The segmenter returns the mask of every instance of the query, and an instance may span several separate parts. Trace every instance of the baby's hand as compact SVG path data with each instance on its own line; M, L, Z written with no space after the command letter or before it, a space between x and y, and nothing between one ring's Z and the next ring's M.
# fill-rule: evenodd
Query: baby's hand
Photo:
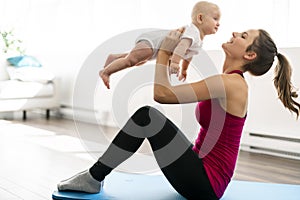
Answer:
M174 63L172 61L169 67L169 70L170 74L176 74L178 76L179 75L180 67L178 63Z
M183 83L186 79L187 75L187 71L186 70L182 70L180 74L178 79L180 80L178 81L183 81Z

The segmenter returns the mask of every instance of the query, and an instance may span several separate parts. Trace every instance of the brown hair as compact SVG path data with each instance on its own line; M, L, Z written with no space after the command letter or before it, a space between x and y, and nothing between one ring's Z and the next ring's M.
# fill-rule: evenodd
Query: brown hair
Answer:
M275 68L275 73L274 84L277 90L278 96L282 103L287 108L292 112L296 113L298 119L300 112L300 104L293 99L298 97L297 93L292 89L294 89L291 83L291 79L292 69L290 64L286 57L280 53L278 53L277 48L274 42L270 36L265 30L259 29L259 35L254 41L247 49L247 51L254 51L257 55L256 59L244 65L244 70L249 72L252 74L257 76L265 74L272 66L276 55L278 59L278 62Z

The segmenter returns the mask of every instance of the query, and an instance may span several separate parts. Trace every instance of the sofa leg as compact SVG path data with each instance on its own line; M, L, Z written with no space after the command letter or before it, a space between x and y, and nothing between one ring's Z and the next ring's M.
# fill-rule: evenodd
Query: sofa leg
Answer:
M46 111L46 119L48 120L50 117L50 110L48 108Z
M27 115L26 110L23 110L23 120L25 121L27 119Z

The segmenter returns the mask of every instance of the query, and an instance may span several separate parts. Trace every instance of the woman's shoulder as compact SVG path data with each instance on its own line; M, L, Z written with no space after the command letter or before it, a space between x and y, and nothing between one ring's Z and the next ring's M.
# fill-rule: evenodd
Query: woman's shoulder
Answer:
M247 83L243 77L239 74L235 73L231 74L221 73L223 74L218 74L208 77L203 80L206 84L207 85L215 85L215 87L211 87L211 88L215 88L216 91L225 91L224 98L232 93L236 93L238 91L243 94L246 95L248 91L248 87Z
M248 92L248 85L246 81L242 75L235 73L231 73L233 74L222 74L220 75L222 78L226 92L227 95L231 95L232 94L237 95L235 94L243 95L247 96Z

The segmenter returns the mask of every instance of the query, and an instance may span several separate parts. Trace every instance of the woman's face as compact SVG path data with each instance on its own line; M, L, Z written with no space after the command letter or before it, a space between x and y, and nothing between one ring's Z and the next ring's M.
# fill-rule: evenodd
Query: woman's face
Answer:
M259 36L259 31L257 30L252 29L247 31L238 33L239 32L233 32L232 34L232 38L227 42L222 44L222 47L226 55L235 58L244 58L245 54L246 54L246 50L250 44L251 45L254 42L255 38Z

